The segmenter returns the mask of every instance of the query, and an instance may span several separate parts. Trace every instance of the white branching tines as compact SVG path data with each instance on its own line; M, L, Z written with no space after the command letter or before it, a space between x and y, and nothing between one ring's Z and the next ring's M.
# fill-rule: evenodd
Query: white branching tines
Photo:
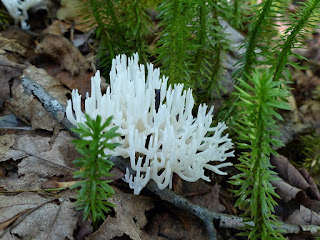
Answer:
M125 55L118 56L113 60L110 75L110 85L107 89L106 94L102 95L100 87L100 75L99 70L91 81L92 87L90 96L86 95L85 106L85 112L94 118L99 114L106 119L110 116L113 116L112 126L119 126L118 132L123 136L112 140L122 144L112 152L106 150L108 154L130 158L131 168L136 172L136 176L131 176L128 168L124 179L134 191L135 195L139 193L152 178L161 190L167 186L172 187L173 172L177 174L186 181L193 182L199 179L210 181L209 177L204 174L206 169L222 175L227 174L219 169L233 164L224 161L229 157L233 156L232 143L227 134L223 136L223 131L227 128L224 123L220 123L215 127L211 127L213 107L207 112L207 105L199 106L197 117L193 117L192 112L194 101L191 89L183 90L182 84L167 87L167 77L160 78L160 69L154 69L152 64L147 65L148 72L146 80L144 65L138 65L138 53L128 60ZM68 118L74 125L85 120L84 114L81 110L81 97L76 89L72 91L72 101L69 100L66 113ZM156 107L156 90L160 93L160 104Z
M15 19L15 22L16 24L20 22L22 30L23 29L29 29L29 25L27 24L26 20L28 20L28 15L27 11L34 6L38 4L44 0L1 0L3 4L6 8L11 16Z

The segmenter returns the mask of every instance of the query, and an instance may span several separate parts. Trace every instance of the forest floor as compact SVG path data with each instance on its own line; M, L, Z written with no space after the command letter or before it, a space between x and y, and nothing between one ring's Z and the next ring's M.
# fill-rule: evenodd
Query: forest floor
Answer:
M0 239L103 239L107 240L132 239L185 239L208 239L207 231L198 216L188 213L185 209L175 206L172 202L164 201L161 196L147 189L137 197L123 180L124 172L115 167L112 171L113 187L116 193L110 201L116 206L113 211L96 231L92 228L90 220L83 221L82 212L75 209L73 203L76 198L76 191L68 188L73 184L75 167L72 162L79 156L71 142L73 138L69 132L60 126L34 97L25 94L20 79L21 75L26 75L41 85L53 96L65 105L70 97L72 89L79 89L81 96L90 91L90 82L94 72L94 57L92 31L85 32L77 25L58 20L49 22L38 16L30 16L31 30L24 31L12 24L0 32L0 194ZM277 192L281 197L276 208L276 214L282 222L299 227L298 233L286 234L287 239L315 239L317 228L320 224L320 195L318 186L320 179L317 163L307 170L297 164L304 161L302 152L305 146L299 136L315 132L320 133L320 89L316 91L320 84L320 36L316 34L306 41L306 49L299 53L311 60L301 62L308 70L292 70L293 81L292 90L293 95L289 100L292 111L283 113L285 120L282 125L281 129L286 146L279 150L280 155L271 159L276 171L282 180L274 184L277 188ZM200 181L188 184L175 175L173 182L173 191L195 204L215 213L224 213L228 216L239 216L240 212L234 207L235 199L230 191L232 187L228 182L229 177L236 172L230 168L228 176L218 176L208 173L213 182ZM235 235L240 232L237 224L228 223L224 225L219 221L214 221L218 239L244 239ZM45 190L58 188L61 190Z

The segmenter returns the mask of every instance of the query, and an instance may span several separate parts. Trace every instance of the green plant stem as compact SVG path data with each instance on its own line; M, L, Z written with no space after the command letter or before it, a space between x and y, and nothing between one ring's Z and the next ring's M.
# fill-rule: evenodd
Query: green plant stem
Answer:
M269 13L270 13L272 2L272 0L266 0L261 11L261 12L258 17L252 24L250 27L248 35L249 36L247 45L246 46L246 51L244 57L244 64L239 77L245 80L249 77L251 73L254 66L256 62L256 54L255 52L258 38L266 18L268 18Z
M207 29L206 25L207 13L203 2L203 4L200 5L199 16L200 22L199 41L198 40L199 47L197 50L197 52L195 58L195 69L200 69L203 56L205 46L206 42L206 35ZM199 78L199 74L195 74L198 76ZM200 82L201 82L199 79L197 80ZM197 83L196 80L195 83Z
M278 57L273 66L274 69L275 67L275 71L273 77L273 81L277 81L281 78L283 69L287 63L288 54L291 52L291 48L292 48L296 40L296 37L300 31L304 28L310 17L316 8L320 1L318 0L309 0L306 5L302 14L297 24L292 30L290 34L287 38Z
M91 4L92 12L93 15L96 20L97 25L98 23L98 27L100 30L100 35L103 46L105 44L109 50L110 58L113 59L115 55L114 52L111 42L111 39L109 34L106 28L106 26L103 22L100 15L100 11L98 8L97 0L91 0ZM103 51L103 49L100 50Z
M171 64L169 64L169 68L168 70L169 76L174 82L178 82L179 81L175 81L180 77L175 73L177 73L176 64L174 64L179 62L179 59L177 58L179 54L178 53L179 50L183 50L181 49L178 50L178 42L180 38L177 33L179 30L177 27L179 22L180 10L180 1L178 0L173 0L173 13L174 13L171 20L173 28L171 33L170 40L172 43L172 47L170 53L170 60Z

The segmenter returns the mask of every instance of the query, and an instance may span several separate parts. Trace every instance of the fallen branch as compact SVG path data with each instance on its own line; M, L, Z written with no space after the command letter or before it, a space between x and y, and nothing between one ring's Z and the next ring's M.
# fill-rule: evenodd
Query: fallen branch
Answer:
M242 229L245 225L243 218L231 215L215 212L208 209L192 203L185 198L175 193L171 190L166 188L162 190L159 189L154 181L150 181L145 188L152 192L161 199L171 203L171 204L184 210L202 220L208 234L208 238L211 240L217 239L214 223L221 228ZM27 95L32 94L35 98L39 100L43 106L55 119L59 123L66 129L75 135L71 130L73 126L66 117L65 112L65 108L58 100L53 97L40 85L32 80L30 77L24 75L21 77L23 86ZM319 234L320 230L320 226L310 225L297 225L281 223L279 227L287 232L292 234L307 233L314 235ZM112 157L111 159L117 167L123 171L128 167L130 168L129 161L121 157ZM246 224L253 224L253 222L246 222Z

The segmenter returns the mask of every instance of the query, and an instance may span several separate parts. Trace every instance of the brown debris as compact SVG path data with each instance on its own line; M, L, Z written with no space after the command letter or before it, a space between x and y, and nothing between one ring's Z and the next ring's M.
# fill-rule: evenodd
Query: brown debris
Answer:
M51 131L58 125L42 106L42 104L31 96L27 96L24 92L23 86L19 85L13 92L13 99L7 102L9 106L14 113L18 117L25 122L29 122L33 129L43 129ZM34 79L34 81L42 85L45 89L62 103L66 105L67 101L67 95L69 92L61 83L52 77L48 75L45 70L31 66L24 70L24 74L29 76Z
M83 74L90 69L90 67L84 56L80 52L77 48L75 48L69 40L61 36L51 34L47 34L37 46L35 50L36 54L40 55L39 58L49 59L59 64L62 70L66 70L72 74L72 76L79 75Z

